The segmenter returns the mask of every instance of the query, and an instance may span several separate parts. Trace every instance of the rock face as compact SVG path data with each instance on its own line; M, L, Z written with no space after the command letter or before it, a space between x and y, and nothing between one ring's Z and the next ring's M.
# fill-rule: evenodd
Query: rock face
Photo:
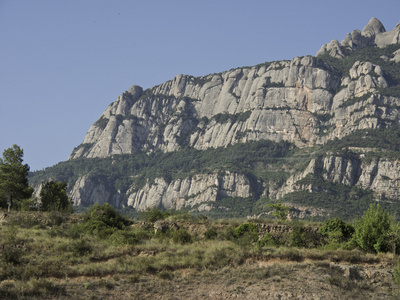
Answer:
M336 39L327 44L323 45L319 51L318 51L316 56L322 55L326 53L333 57L340 58L344 57L343 50L352 51L367 47L375 45L382 48L388 45L393 44L398 44L400 41L400 23L397 24L394 29L388 32L386 30L382 23L376 18L372 18L369 22L364 28L362 32L357 29L352 31L352 33L348 33L346 37L342 40L340 44Z
M112 194L106 183L94 176L84 175L77 180L71 193L71 197L75 205L89 206L95 203L103 204L109 203L118 208L126 206L133 207L140 210L152 207L163 207L167 209L177 209L197 207L198 211L210 210L218 198L235 197L247 198L255 194L251 187L249 179L245 175L226 172L225 174L199 174L195 176L176 180L168 183L162 178L157 178L152 182L148 182L142 187L138 189L135 186L126 192L127 201L123 202L124 197L119 192Z
M381 126L376 119L383 113L385 118L398 119L398 110L386 110L387 105L397 106L399 100L381 96L376 91L389 85L381 67L367 62L356 62L345 77L341 78L335 75L324 62L310 56L302 58L249 68L242 68L220 74L197 78L181 75L170 81L148 90L143 94L142 90L136 86L125 92L104 112L98 121L91 126L82 144L71 153L70 159L81 158L105 157L116 154L130 154L136 150L153 151L160 150L166 152L175 151L187 146L202 150L209 148L224 147L240 142L265 139L276 141L287 140L301 147L319 144L335 137L340 138L356 129L375 128ZM370 94L368 98L353 105L348 105L352 99ZM331 129L328 133L320 129L326 127Z
M103 204L105 203L109 203L116 207L122 207L123 203L122 202L123 196L118 192L112 194L109 187L107 182L96 176L88 175L84 175L79 178L75 183L74 187L70 193L70 196L76 206L89 206L95 203Z
M219 74L199 78L183 75L179 75L172 80L148 90L143 93L140 88L134 87L124 93L105 111L97 122L91 126L82 144L71 153L70 159L82 157L104 157L115 154L129 154L136 150L154 151L159 150L166 152L175 151L187 145L201 150L213 147L223 147L237 143L253 140L267 139L275 141L286 140L291 141L300 146L314 143L318 141L319 130L316 125L318 118L314 115L331 113L333 97L331 91L339 87L341 79L326 69L326 64L310 56L249 68L241 68Z
M361 162L360 160L334 156L327 156L316 159L312 159L306 169L302 172L293 174L277 192L275 196L278 199L289 193L299 190L307 189L313 191L314 188L312 184L303 186L297 182L309 175L323 174L323 178L333 182L337 182L352 186L356 185L364 189L369 189L373 190L378 198L386 197L397 200L400 196L400 160L391 161L386 159L377 159L370 162L366 161Z
M158 178L152 183L147 183L142 189L133 192L129 194L127 205L142 210L154 206L158 207L161 205L168 209L180 209L184 208L198 206L198 210L210 210L212 207L212 203L216 201L219 197L239 197L246 198L251 196L252 192L249 180L243 175L227 173L223 175L215 174L204 175L206 174L201 174L191 177L176 180L168 184L164 179Z
M157 151L171 152L186 148L202 150L261 140L288 141L301 148L324 144L331 140L343 138L357 130L368 129L386 129L400 122L400 98L383 95L380 91L390 86L393 80L379 64L366 61L356 61L343 74L317 57L326 54L341 59L353 51L373 45L381 47L400 43L400 23L391 31L387 32L379 20L372 18L362 31L354 30L340 43L335 39L318 50L317 56L296 57L290 61L280 61L235 69L202 77L179 75L172 80L146 90L134 85L106 109L99 119L90 128L82 144L73 150L69 159L88 158L102 158L141 151L149 153ZM199 210L210 210L218 199L226 197L250 198L256 194L247 175L231 172L217 173L201 174L168 182L163 178L157 178L140 187L133 186L123 192L110 188L109 183L93 175L81 175L75 184L70 194L77 206L108 202L117 207L129 206L141 210L155 205L173 209L192 208ZM302 186L297 182L310 174L323 173L326 180L374 190L378 196L396 198L400 196L399 186L400 162L386 159L366 160L353 160L331 154L312 160L304 171L293 171L291 175L280 187L262 182L264 190L256 193L276 199L296 190L313 190L313 186ZM400 62L400 54L398 49L389 57L382 58L382 61Z

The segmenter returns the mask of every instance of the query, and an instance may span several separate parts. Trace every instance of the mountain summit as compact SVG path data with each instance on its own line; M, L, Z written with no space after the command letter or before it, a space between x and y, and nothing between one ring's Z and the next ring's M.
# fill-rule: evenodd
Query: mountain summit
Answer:
M364 28L362 32L357 29L352 31L352 33L348 33L346 37L342 40L340 44L337 40L333 40L329 43L322 46L320 50L318 51L316 56L320 56L326 53L333 57L342 58L346 56L345 53L346 52L352 51L364 48L370 46L377 46L381 48L385 47L392 44L398 44L400 41L400 23L397 24L394 29L388 32L386 30L382 23L376 18L372 18L369 22Z
M36 179L50 176L68 181L75 205L87 205L108 202L117 207L132 207L139 210L154 206L176 209L186 208L195 211L241 212L247 215L264 213L265 203L281 199L296 206L297 216L339 214L338 208L354 205L355 201L366 205L375 199L392 201L399 198L400 164L397 160L399 148L400 92L400 24L388 33L378 19L372 18L362 31L354 30L340 43L335 40L321 47L316 56L295 57L291 60L268 62L251 67L243 67L201 77L180 74L170 81L145 90L135 85L120 95L90 128L82 144L73 150L68 161L45 171L47 175L37 172ZM69 176L60 175L66 168Z
M376 18L374 16L364 28L362 32L363 35L366 36L369 34L375 36L380 34L386 32L386 30L382 23Z

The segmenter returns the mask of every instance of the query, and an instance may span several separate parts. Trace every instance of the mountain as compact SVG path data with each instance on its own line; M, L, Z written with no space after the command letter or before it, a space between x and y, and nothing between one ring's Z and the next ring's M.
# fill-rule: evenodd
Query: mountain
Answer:
M90 128L83 142L73 150L68 161L30 175L32 184L38 186L42 181L50 179L68 182L75 205L88 206L94 203L110 203L119 208L130 207L141 210L154 206L170 209L183 209L215 215L240 216L260 216L268 211L267 204L278 199L294 205L293 217L314 217L341 216L347 218L359 213L373 201L378 200L392 209L396 208L400 193L400 126L400 23L388 32L379 20L372 18L362 31L356 30L346 36L341 43L335 40L321 47L316 56L296 57L290 61L267 62L251 67L243 67L201 77L180 75L160 85L144 90L135 84L114 101Z

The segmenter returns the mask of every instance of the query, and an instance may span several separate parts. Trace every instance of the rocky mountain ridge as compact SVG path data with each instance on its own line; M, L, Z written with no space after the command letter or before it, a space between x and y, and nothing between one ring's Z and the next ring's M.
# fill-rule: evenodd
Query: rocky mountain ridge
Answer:
M370 46L376 46L382 48L391 44L398 44L400 41L400 23L397 24L393 30L387 31L381 22L376 18L372 18L364 28L362 32L358 29L352 31L352 33L348 33L344 39L340 43L336 40L333 40L329 43L323 45L317 53L317 56L327 53L331 56L339 58L346 57L345 52L350 52ZM400 59L400 52L397 52L392 60L398 62Z
M118 97L90 128L82 144L73 150L68 160L112 157L116 155L134 155L139 152L152 153L162 152L171 153L187 149L201 150L227 148L237 144L266 140L277 142L286 141L301 149L325 145L329 142L343 139L355 133L371 130L386 130L397 126L400 118L400 96L390 90L398 87L397 77L400 46L400 23L388 33L378 19L372 18L363 31L355 30L340 43L336 41L324 45L315 56L296 57L290 61L280 61L233 69L225 72L199 77L180 75L171 80L147 90L135 85ZM373 152L362 146L351 158L335 153L324 152L317 157L309 156L307 166L299 171L296 166L286 167L284 179L274 180L262 178L239 170L233 172L226 169L202 172L168 180L163 177L153 178L140 186L133 184L124 189L110 188L113 184L93 174L76 174L70 194L76 206L108 202L117 207L131 207L141 210L155 205L173 209L187 208L202 211L212 210L220 199L229 198L247 199L252 198L284 199L285 195L301 190L313 192L315 185L301 183L308 176L320 176L323 180L374 191L376 199L384 197L399 199L399 161L383 157L365 158ZM362 60L355 59L361 49L384 53L377 59L369 59L369 53L365 54Z

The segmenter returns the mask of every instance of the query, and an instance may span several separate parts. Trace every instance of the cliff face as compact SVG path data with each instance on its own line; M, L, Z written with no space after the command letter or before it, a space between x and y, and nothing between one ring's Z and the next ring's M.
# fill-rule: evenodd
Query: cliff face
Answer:
M300 181L310 175L322 174L323 179L334 182L342 183L346 185L352 186L356 185L364 189L370 189L374 191L377 198L387 197L393 199L399 199L400 195L400 160L375 159L370 161L334 156L326 156L311 160L306 169L302 172L293 174L277 192L274 196L278 199L289 193L300 190L306 189L310 191L314 190L313 184L302 184Z
M312 192L320 189L311 183L303 183L302 180L311 175L321 175L324 180L374 191L377 199L387 198L392 199L399 199L400 195L400 160L376 159L369 161L347 158L339 156L326 156L312 159L304 170L300 172L294 172L284 183L280 188L272 185L261 186L259 191L255 191L251 181L246 175L227 172L223 174L200 174L168 182L162 177L156 178L151 182L147 182L143 187L137 188L133 186L124 193L119 192L111 193L106 183L94 176L86 175L79 178L76 182L71 192L71 196L74 201L75 205L89 206L95 203L109 203L116 207L131 207L141 210L151 207L163 207L167 209L194 209L198 211L211 211L218 200L229 197L245 198L254 197L258 192L272 199L280 199L290 193L303 190ZM224 208L229 210L229 206Z
M133 192L129 194L127 205L134 207L140 210L154 206L158 207L161 205L168 209L175 209L190 208L196 206L199 211L208 210L212 209L213 203L217 201L218 197L239 197L246 198L251 196L252 192L248 178L245 175L227 173L222 175L216 174L199 174L195 176L177 180L167 183L163 178L157 178L153 184L148 183L141 189Z
M139 189L133 187L127 191L125 197L126 201L121 201L125 198L119 193L110 193L106 183L102 181L99 177L87 175L80 177L76 182L71 192L71 196L75 205L89 206L98 203L102 204L109 203L116 207L129 206L141 210L151 207L163 207L167 209L174 209L191 208L196 206L198 211L207 211L212 209L214 204L219 198L234 197L248 198L254 194L251 187L249 179L245 175L226 172L225 174L199 174L193 177L189 177L172 181L168 183L164 178L157 178L152 182L147 182L144 186Z
M135 86L120 96L117 101L110 106L90 129L82 145L71 154L70 159L82 157L104 157L115 154L129 154L136 150L150 150L175 151L186 145L199 149L205 149L211 147L223 147L240 142L246 142L252 140L267 139L275 141L284 140L292 141L300 146L317 142L319 130L317 117L312 115L331 113L333 96L330 91L338 88L341 80L335 74L323 69L328 67L321 61L310 56L301 58L248 68L241 68L219 74L198 78L183 75L179 75L172 80L144 92L140 88Z
M248 68L242 68L219 74L198 78L180 75L173 80L148 90L144 94L140 87L134 86L128 91L122 94L115 103L111 104L96 123L91 126L82 144L72 152L70 159L81 158L105 157L116 154L130 154L136 150L154 151L159 150L166 152L178 150L185 146L203 150L212 147L224 147L240 142L265 139L275 141L286 140L294 143L300 147L310 146L323 143L330 139L342 137L357 129L375 128L384 126L379 120L397 121L399 117L399 98L381 96L377 91L388 86L387 79L380 66L367 62L356 62L345 76L339 77L324 62L308 55L303 58L295 58L290 62L286 61ZM364 100L352 103L353 99L365 96Z
M398 84L392 73L387 72L385 68L390 61L392 68L399 68L396 64L400 59L398 47L386 52L379 59L343 60L353 52L368 47L376 46L381 48L400 42L400 23L388 33L378 19L372 18L363 31L355 30L340 43L336 40L324 45L316 56L297 57L290 61L280 61L235 69L202 77L179 75L172 80L144 91L140 86L133 86L108 107L97 121L90 128L82 144L73 150L68 160L83 158L105 158L123 154L132 155L138 151L149 153L160 151L171 152L187 149L203 150L262 140L278 141L288 141L300 148L306 149L348 136L360 130L388 129L399 124L400 97L381 92ZM278 199L289 193L300 190L313 191L313 186L298 183L311 174L320 175L326 180L375 191L376 197L399 198L398 182L400 163L396 160L385 158L364 159L362 152L357 159L326 153L316 158L311 156L308 166L303 170L287 169L288 176L278 183L270 179L250 178L243 172L234 171L200 173L177 179L167 180L161 177L150 179L142 186L131 186L123 191L110 188L110 183L95 175L80 174L70 193L76 205L110 202L117 207L127 206L142 209L153 206L177 209L192 208L199 210L210 210L218 199L229 197L248 198L263 195L273 199ZM344 61L349 67L338 68L330 63L327 56Z

